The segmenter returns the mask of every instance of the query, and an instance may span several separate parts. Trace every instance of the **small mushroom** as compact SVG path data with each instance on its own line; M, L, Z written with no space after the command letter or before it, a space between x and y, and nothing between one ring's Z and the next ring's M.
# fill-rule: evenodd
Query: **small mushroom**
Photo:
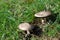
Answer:
M18 25L19 29L26 31L28 33L24 36L27 37L30 33L30 31L32 27L31 26L29 23L21 23L20 25L19 23L19 27Z
M42 11L40 12L35 14L35 17L39 17L43 19L41 20L42 24L45 24L46 20L46 17L52 14L51 13L50 11Z

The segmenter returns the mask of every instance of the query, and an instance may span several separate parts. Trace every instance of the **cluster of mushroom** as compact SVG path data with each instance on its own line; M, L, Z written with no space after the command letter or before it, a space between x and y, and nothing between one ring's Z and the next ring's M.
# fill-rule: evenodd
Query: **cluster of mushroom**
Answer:
M18 28L19 26L19 29L26 31L28 33L24 36L27 37L30 33L30 29L31 31L33 27L28 23L27 22L19 24ZM37 14L36 12L35 17L39 17L43 19L41 21L42 23L43 24L44 24L44 20L45 21L47 16L51 15L51 12L49 11L43 11L38 13Z

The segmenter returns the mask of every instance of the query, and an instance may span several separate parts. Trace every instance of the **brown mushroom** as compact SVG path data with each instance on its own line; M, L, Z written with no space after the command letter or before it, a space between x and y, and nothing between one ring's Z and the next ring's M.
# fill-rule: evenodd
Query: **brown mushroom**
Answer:
M26 31L28 33L24 36L26 37L28 37L26 36L30 34L30 33L29 29L30 31L32 27L31 26L29 23L21 23L20 25L19 23L19 27L18 25L19 29Z
M39 17L43 19L41 21L43 25L44 23L45 25L46 17L52 14L51 13L50 11L49 11L42 11L40 12L35 14L35 17Z

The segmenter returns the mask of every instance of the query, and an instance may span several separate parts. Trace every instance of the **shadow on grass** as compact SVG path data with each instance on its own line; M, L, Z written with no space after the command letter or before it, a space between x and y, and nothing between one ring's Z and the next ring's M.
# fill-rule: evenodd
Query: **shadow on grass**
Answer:
M32 28L31 34L35 35L40 37L42 33L42 29L38 26L36 25L35 24L33 30Z

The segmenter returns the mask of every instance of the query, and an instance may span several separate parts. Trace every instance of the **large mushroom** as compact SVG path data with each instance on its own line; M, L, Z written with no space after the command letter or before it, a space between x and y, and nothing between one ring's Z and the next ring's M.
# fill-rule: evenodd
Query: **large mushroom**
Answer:
M19 29L26 31L28 33L24 36L27 37L30 33L30 31L32 27L31 26L29 23L21 23L20 25L19 23L19 27L18 25Z
M40 12L35 14L35 17L39 17L42 18L41 23L44 24L45 24L46 18L47 16L51 15L51 12L49 11L42 11Z

